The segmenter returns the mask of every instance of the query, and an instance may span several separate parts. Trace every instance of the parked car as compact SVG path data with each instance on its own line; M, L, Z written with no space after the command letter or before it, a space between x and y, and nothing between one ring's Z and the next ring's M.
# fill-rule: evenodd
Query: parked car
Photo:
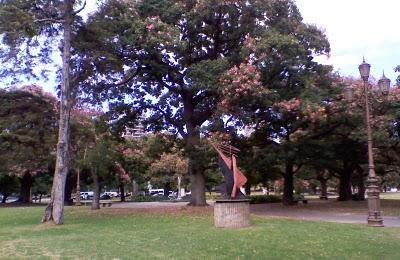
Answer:
M107 192L107 191L102 194L106 194L109 195L112 199L114 197L118 197L119 196L118 192L109 191Z
M164 189L149 189L149 195L152 196L156 195L157 197L159 194L163 194L161 195L164 196Z
M150 196L156 197L160 197L164 196L164 192L160 192L158 193L154 193Z
M103 193L100 197L101 200L109 200L113 198L110 196L110 195Z
M80 192L80 196L82 200L91 200L93 197L93 193L94 195L93 191L88 191L86 192Z

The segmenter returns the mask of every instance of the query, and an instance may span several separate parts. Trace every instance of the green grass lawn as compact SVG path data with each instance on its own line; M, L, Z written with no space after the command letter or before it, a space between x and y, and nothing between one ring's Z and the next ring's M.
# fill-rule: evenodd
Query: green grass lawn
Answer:
M110 208L93 211L85 207L67 207L65 225L57 226L39 223L44 207L26 207L24 208L0 208L0 258L5 259L34 258L114 259L226 259L400 259L400 229L392 228L370 228L363 225L340 224L255 217L252 218L253 226L249 228L238 230L216 229L213 225L211 209L177 209L168 211L154 210L141 211L130 209L114 209Z
M381 192L380 195L381 198L384 199L399 200L400 200L400 192Z

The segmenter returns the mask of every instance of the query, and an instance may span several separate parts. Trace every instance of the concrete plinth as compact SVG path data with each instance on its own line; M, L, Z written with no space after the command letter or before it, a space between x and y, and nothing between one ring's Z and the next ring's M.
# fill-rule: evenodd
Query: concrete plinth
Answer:
M249 200L216 200L214 207L214 223L215 227L222 228L242 228L250 226L250 209Z

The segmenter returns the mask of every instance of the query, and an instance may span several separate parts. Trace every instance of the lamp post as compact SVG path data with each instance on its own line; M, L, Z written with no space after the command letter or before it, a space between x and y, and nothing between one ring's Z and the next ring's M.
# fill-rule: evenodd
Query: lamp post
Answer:
M373 146L371 126L370 119L369 96L368 77L369 79L370 69L371 65L365 62L365 58L362 63L359 67L359 71L362 79L364 83L365 101L366 123L368 146L368 177L367 184L368 206L368 226L375 227L383 227L383 220L380 208L380 189L375 171L374 161L373 154ZM379 89L384 93L389 90L390 80L383 75L382 79L378 83Z
M387 95L389 93L390 83L390 79L388 79L385 75L383 71L383 74L381 78L378 82L379 91L384 95Z
M77 171L77 180L76 195L75 205L77 206L81 206L80 191L80 168L78 168Z

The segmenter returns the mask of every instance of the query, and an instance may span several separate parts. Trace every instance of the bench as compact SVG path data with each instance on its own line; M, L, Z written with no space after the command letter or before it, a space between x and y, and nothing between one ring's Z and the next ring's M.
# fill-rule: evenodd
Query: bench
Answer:
M296 199L292 201L295 203L297 203L301 201L303 204L307 204L308 202L308 200L306 199Z
M112 203L112 201L100 201L100 203L102 206L103 207L111 207Z
M77 207L78 205L90 206L92 205L92 201L84 200L86 201L81 201L79 205L76 201L75 203L74 201L74 203ZM111 207L112 203L112 201L101 201L99 202L100 206L105 207Z
M77 206L87 206L91 204L91 201L85 201L83 200L78 203L77 201L74 201L74 205Z

